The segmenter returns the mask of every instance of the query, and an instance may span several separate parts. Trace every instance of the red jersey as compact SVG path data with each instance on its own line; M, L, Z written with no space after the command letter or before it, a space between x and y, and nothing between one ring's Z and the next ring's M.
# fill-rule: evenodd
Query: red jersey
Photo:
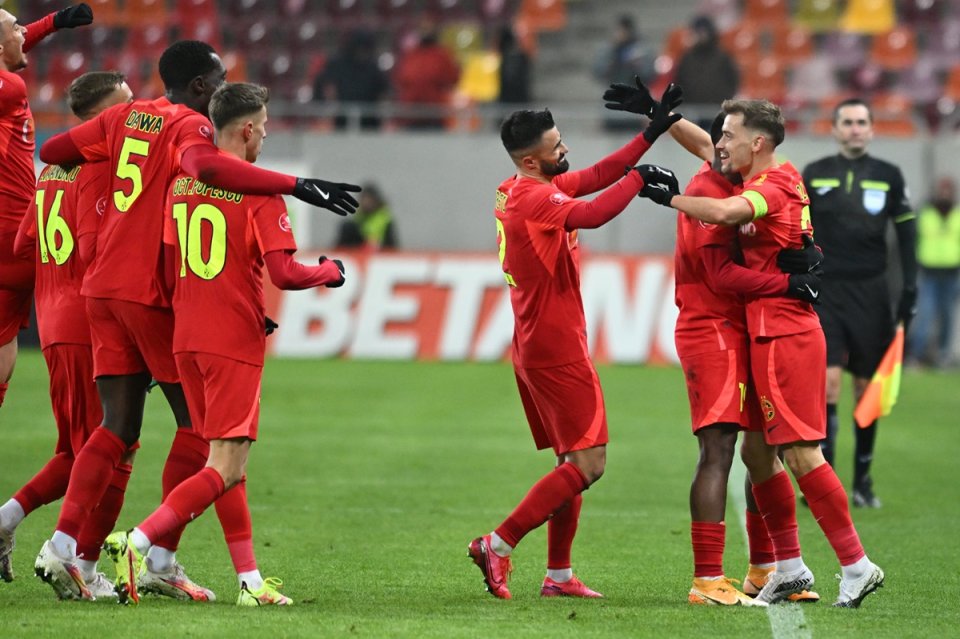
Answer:
M171 181L179 171L182 152L196 145L213 143L212 125L205 116L185 106L171 103L164 97L154 100L140 100L111 107L93 119L70 130L70 138L88 161L109 161L110 171L107 206L99 226L97 257L89 269L82 290L85 296L130 301L150 306L161 307L169 305L163 279L161 255L164 201Z
M16 232L33 196L36 183L36 176L34 164L35 142L34 120L28 103L25 82L19 74L0 69L0 164L3 168L3 176L0 180L0 233L4 230Z
M566 231L565 222L570 211L579 202L570 196L578 192L580 177L576 171L555 177L549 185L527 177L514 176L504 181L498 188L495 207L500 261L508 284L515 318L513 345L514 364L527 368L541 368L558 366L589 358L584 311L580 291L577 231Z
M89 259L88 255L81 255L81 244L93 247L100 213L104 207L109 180L109 166L105 163L92 163L78 166L68 171L54 165L45 167L38 180L35 197L21 223L20 232L32 239L36 248L36 272L35 297L39 336L42 348L58 343L91 344L84 299L79 293L87 265L83 258Z
M683 358L705 352L739 348L744 341L746 333L746 319L743 299L738 295L715 292L709 286L701 251L703 246L734 246L736 241L736 227L705 223L681 213L677 217L677 235L675 251L675 301L679 311L675 331L675 339L678 352ZM735 187L706 162L691 180L683 193L688 196L698 196L724 199L735 194Z
M777 255L782 248L802 248L802 233L813 234L813 229L810 221L809 200L801 176L790 162L771 168L746 182L738 194L749 202L754 212L754 220L740 225L740 243L747 268L767 273L780 273L776 261ZM811 304L790 297L774 297L756 298L746 303L748 330L752 337L771 337L795 334L820 328L819 319Z
M262 281L263 255L276 250L295 251L297 247L283 199L280 195L268 196L243 195L211 187L181 172L170 186L165 212L164 242L175 247L177 274L173 297L175 324L173 352L201 352L219 355L255 365L263 365L265 349L263 285Z

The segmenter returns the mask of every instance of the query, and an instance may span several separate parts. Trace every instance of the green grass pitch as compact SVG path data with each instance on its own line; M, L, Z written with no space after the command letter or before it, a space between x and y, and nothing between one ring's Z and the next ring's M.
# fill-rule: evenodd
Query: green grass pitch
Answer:
M693 607L685 603L692 570L687 496L696 456L695 439L690 435L682 376L677 368L600 367L612 432L606 476L586 493L574 558L576 574L607 596L602 601L541 600L538 595L545 559L545 530L531 532L516 551L511 601L498 601L485 593L479 572L465 556L468 540L493 528L552 463L550 453L534 451L508 364L431 364L272 360L265 369L260 437L252 452L248 484L259 564L264 575L281 577L296 605L289 609L236 609L236 580L212 509L188 528L178 556L193 577L216 591L220 598L214 605L190 604L147 598L136 609L103 602L60 602L32 573L33 558L55 523L57 504L39 509L20 526L14 558L17 581L0 584L0 633L5 637L498 637L772 637L771 622L764 610ZM888 585L856 611L831 609L837 590L835 557L806 509L798 509L804 553L824 602L803 607L806 637L955 637L960 623L960 546L959 375L906 372L899 405L882 423L874 474L883 509L853 513L869 555L886 570ZM0 417L0 500L5 500L48 458L55 438L42 359L35 351L24 351ZM149 396L144 437L119 526L132 527L158 504L162 464L174 429L161 395ZM728 511L726 572L741 579L746 567L745 543L732 505ZM851 477L851 432L845 416L837 467L845 483ZM845 392L840 414L850 414L849 391Z

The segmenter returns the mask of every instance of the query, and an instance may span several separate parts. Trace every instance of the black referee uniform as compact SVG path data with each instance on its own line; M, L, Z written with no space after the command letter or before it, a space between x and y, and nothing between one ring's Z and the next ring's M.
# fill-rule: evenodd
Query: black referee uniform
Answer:
M810 199L811 218L816 242L824 253L821 304L816 306L826 338L828 366L842 366L855 377L869 379L875 371L893 336L895 325L888 289L886 232L889 224L893 223L898 241L904 288L895 318L910 320L916 300L916 220L901 171L894 164L866 155L850 159L838 154L810 163L802 173ZM867 429L854 428L856 439L854 479L854 498L859 489L872 495L869 471L877 427L875 423ZM827 405L827 439L823 442L824 456L832 465L837 427L836 404Z

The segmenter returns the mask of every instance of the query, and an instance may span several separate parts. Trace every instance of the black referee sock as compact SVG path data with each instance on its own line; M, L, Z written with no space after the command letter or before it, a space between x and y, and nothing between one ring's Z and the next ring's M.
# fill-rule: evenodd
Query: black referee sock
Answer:
M828 403L826 406L826 438L821 441L821 446L822 452L827 463L833 466L834 462L835 445L838 429L837 404Z
M854 421L855 441L854 478L854 488L860 486L868 477L873 457L873 453L876 435L878 427L878 423L875 419L867 428L859 428Z

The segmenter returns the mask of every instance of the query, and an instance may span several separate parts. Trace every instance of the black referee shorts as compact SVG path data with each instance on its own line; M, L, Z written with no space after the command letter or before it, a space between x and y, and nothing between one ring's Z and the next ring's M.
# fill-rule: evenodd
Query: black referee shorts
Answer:
M894 324L887 281L885 274L861 280L823 280L821 284L821 304L814 306L820 318L827 344L827 365L843 367L856 377L869 378L873 375L894 335Z

